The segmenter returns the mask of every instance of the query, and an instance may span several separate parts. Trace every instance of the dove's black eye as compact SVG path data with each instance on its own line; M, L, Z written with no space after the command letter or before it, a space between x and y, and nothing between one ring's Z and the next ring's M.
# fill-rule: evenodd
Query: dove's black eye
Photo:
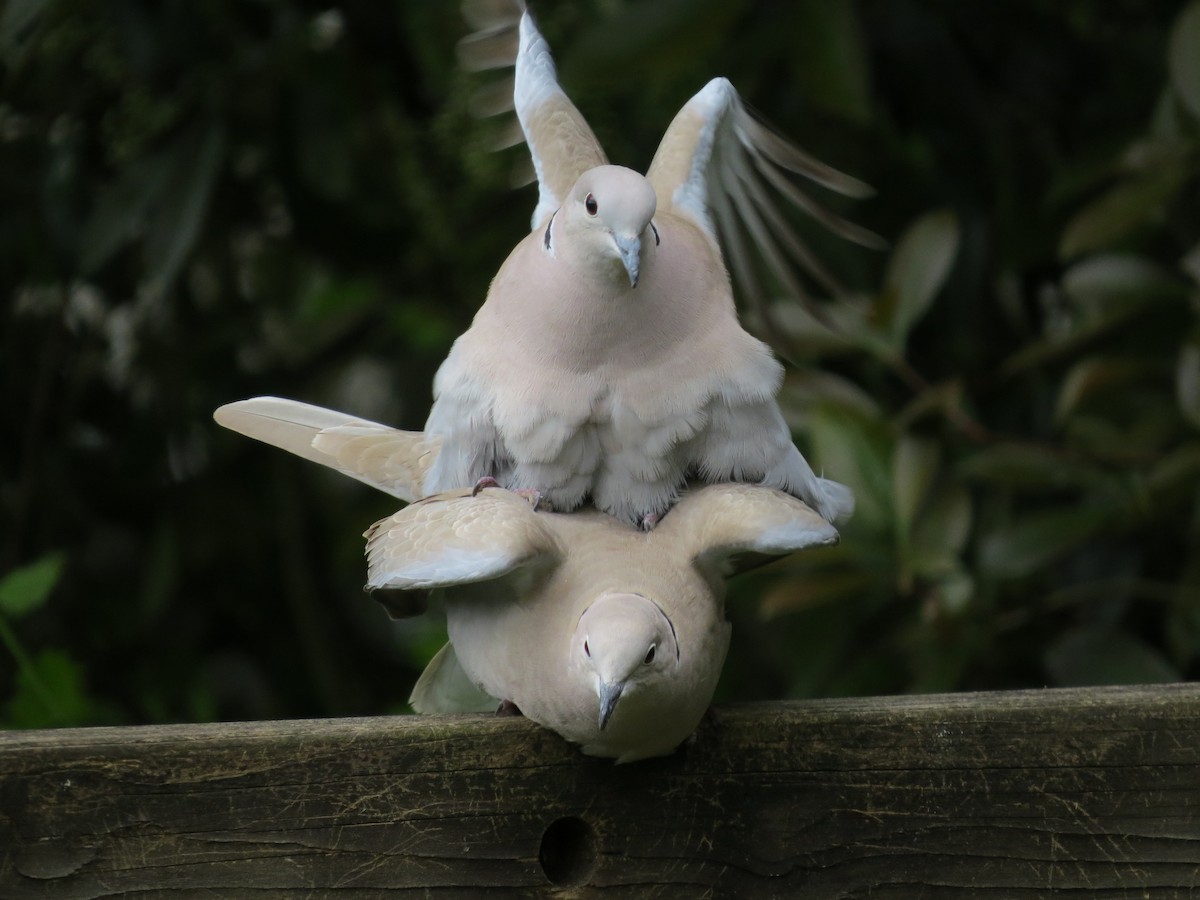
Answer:
M590 658L591 656L590 648L587 640L585 639L583 646L584 651L586 656Z
M590 216L595 216L598 211L598 204L593 194L589 193L585 199L585 209Z
M647 665L651 664L654 660L656 653L656 644L651 644L644 659L644 664Z

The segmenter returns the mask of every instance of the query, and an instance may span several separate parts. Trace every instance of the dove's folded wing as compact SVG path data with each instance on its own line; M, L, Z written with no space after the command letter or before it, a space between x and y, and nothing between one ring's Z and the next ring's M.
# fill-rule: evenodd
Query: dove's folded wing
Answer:
M408 432L313 405L277 397L258 397L224 405L214 412L215 421L226 428L336 470L407 502L421 498L425 475L438 453L440 439L426 437L422 432Z
M551 565L560 559L563 551L557 538L523 496L499 489L486 489L474 497L469 491L438 495L416 503L373 525L367 532L368 590L383 589L413 590L460 585L504 578L534 567Z
M822 207L792 181L792 176L801 175L833 191L849 196L870 195L869 186L833 169L770 130L748 112L730 81L716 77L684 105L665 133L647 175L657 192L660 212L674 211L690 218L722 246L731 275L750 301L759 307L766 300L755 273L754 252L760 253L775 280L792 295L802 298L808 296L793 272L796 263L832 294L843 292L838 280L799 237L783 209L786 203L796 207L839 235L867 247L883 245L879 237Z
M496 710L499 702L473 683L460 665L452 643L447 643L431 660L416 683L408 701L415 711L422 714L436 714L462 712L491 712Z
M836 544L840 538L837 529L803 502L787 493L759 485L730 483L705 486L688 492L659 525L655 533L656 538L678 542L697 566L723 577L741 572L799 550Z

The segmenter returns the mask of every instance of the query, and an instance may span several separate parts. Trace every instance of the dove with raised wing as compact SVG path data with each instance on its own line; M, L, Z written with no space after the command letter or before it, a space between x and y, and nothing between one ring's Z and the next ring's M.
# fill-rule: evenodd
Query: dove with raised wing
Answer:
M520 19L513 102L534 162L540 192L531 231L503 263L469 329L457 339L434 379L434 403L424 433L443 444L423 486L426 494L484 483L539 493L555 511L571 511L589 498L600 510L647 529L672 506L687 479L760 483L792 493L832 522L850 515L854 499L845 485L817 476L795 445L775 399L783 372L767 346L740 327L715 222L743 225L770 262L786 271L786 252L818 273L824 272L772 207L764 183L811 212L816 209L784 174L798 171L836 189L854 193L860 184L812 160L750 118L728 80L716 78L686 104L670 125L647 175L609 164L596 137L559 86L547 44L526 12ZM826 212L821 218L854 239L862 233Z
M794 497L759 485L708 485L686 494L669 517L647 534L590 508L570 514L534 512L525 497L490 488L473 497L467 490L426 498L379 522L367 531L368 589L418 590L443 587L450 642L434 658L414 688L410 702L419 713L483 711L509 705L595 756L610 757L621 763L671 753L694 731L711 702L729 644L730 626L724 615L724 576L767 558L837 541L835 528Z
M504 490L484 490L473 498L466 490L417 501L367 530L368 584L390 611L419 612L424 590L443 587L450 642L434 657L412 691L411 703L421 713L489 711L508 704L592 754L626 762L670 753L693 732L710 703L731 637L723 606L724 577L793 550L835 543L838 531L804 504L785 493L753 485L721 484L689 491L669 518L650 533L643 533L591 508L568 514L535 512L524 497ZM413 499L439 449L436 440L281 397L262 397L230 403L213 413L218 424L332 468L403 499Z

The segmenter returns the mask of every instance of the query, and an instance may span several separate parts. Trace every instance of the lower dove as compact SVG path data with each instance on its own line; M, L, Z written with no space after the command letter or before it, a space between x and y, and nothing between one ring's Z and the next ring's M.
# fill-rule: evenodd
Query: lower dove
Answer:
M538 492L554 510L571 511L590 497L596 507L626 522L648 529L670 508L686 480L756 482L795 494L831 522L850 515L854 498L847 487L817 475L796 447L776 401L783 370L766 345L740 327L715 221L742 221L766 255L782 266L776 240L796 256L820 269L766 199L761 179L810 211L816 208L780 172L801 171L830 186L852 192L862 186L805 156L749 117L728 80L716 78L684 106L666 133L647 175L609 164L593 132L559 86L547 44L525 12L515 64L514 104L538 175L539 197L530 232L502 265L469 329L457 339L434 379L434 403L424 431L443 446L423 485L426 494L493 481L506 488ZM825 219L851 237L861 237L853 227L827 214Z
M435 656L412 691L411 704L420 713L483 711L507 704L591 754L626 762L669 754L692 734L710 703L728 647L731 629L724 616L724 578L769 558L837 541L836 529L793 496L760 486L722 483L687 492L671 515L647 534L591 508L573 513L535 513L526 498L504 490L460 491L422 499L367 530L368 588L389 593L443 588L450 642ZM404 499L410 499L439 448L419 433L401 432L364 420L279 398L256 398L224 406L214 414L219 424L333 468Z

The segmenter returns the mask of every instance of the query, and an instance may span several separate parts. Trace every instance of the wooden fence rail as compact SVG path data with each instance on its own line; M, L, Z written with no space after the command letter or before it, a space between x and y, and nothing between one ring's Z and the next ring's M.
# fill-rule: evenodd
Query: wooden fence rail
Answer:
M673 757L621 766L585 757L527 720L481 716L377 718L47 731L0 734L0 897L7 899L117 897L477 897L481 896L901 898L1200 897L1200 685L1161 686L777 703L717 708L690 744Z

